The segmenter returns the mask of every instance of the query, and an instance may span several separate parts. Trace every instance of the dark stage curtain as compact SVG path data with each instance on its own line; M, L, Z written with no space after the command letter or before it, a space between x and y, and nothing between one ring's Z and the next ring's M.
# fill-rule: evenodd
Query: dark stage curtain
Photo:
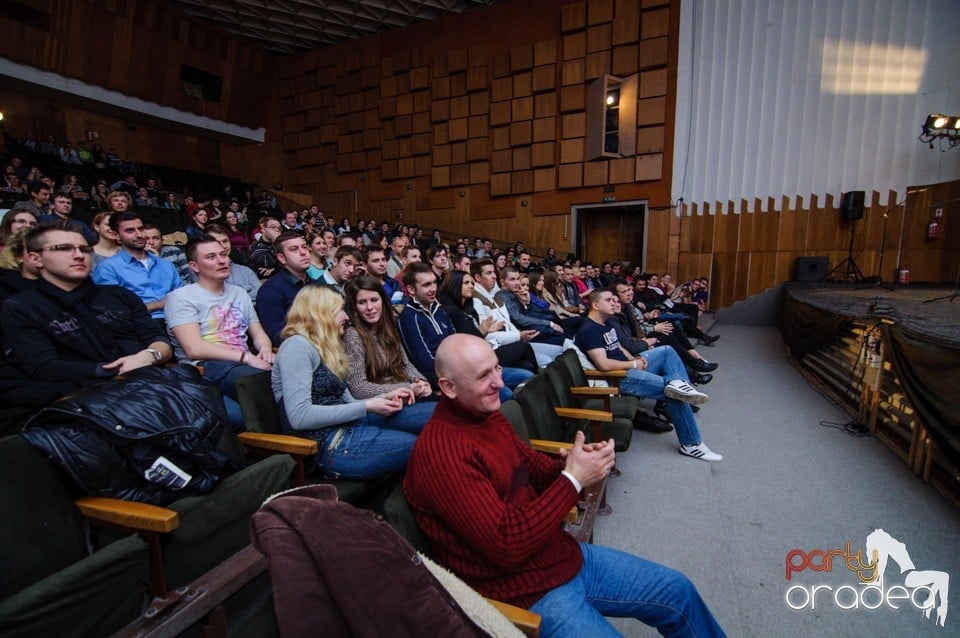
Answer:
M837 339L840 331L849 318L839 314L817 308L794 298L785 287L783 294L780 312L781 333L793 356L799 358Z
M907 397L943 453L953 465L960 466L960 350L928 342L896 325L883 324L881 328L885 351Z

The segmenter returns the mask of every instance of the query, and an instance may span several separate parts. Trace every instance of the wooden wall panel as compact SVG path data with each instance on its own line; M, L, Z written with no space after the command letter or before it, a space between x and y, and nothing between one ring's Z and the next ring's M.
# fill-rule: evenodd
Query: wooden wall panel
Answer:
M75 0L71 2L39 3L35 8L50 15L50 30L46 31L16 21L0 13L0 55L16 62L121 92L127 95L190 112L254 128L261 126L267 114L266 96L272 95L275 69L271 54L263 47L218 31L168 5L146 0L136 3L98 2L91 0ZM222 94L219 103L194 97L180 91L180 64L188 64L222 78Z
M322 193L355 186L350 174L383 184L401 182L406 190L396 214L406 222L423 221L449 235L482 233L502 242L522 240L540 255L550 245L563 252L570 249L569 211L573 202L601 201L604 185L617 184L616 200L643 199L658 207L669 204L670 172L662 166L671 151L672 130L667 103L675 82L675 62L654 55L641 66L641 30L648 13L635 2L616 0L524 0L444 18L457 28L436 29L427 23L366 38L358 42L288 57L282 75L284 100L278 121L285 124L285 147L294 158L290 169L300 178L299 164L326 158L325 177L316 183L323 207L334 210ZM649 97L637 102L644 154L584 163L583 140L586 128L585 97L588 78L611 72L615 55L618 70L645 71ZM314 69L333 69L325 79L337 92L331 100L332 120L326 120L297 88L301 82L313 83ZM351 158L329 157L312 149L316 141L302 126L309 123L312 130L331 125ZM679 221L673 233L663 224L665 236L649 238L675 254L680 242ZM666 0L645 36L650 36L678 3ZM664 52L676 46L676 33L656 35ZM354 199L362 210L366 194L361 188ZM353 108L357 93L363 95L363 109ZM358 146L364 151L362 162L354 158ZM372 151L383 154L378 164Z
M832 196L820 202L816 197L768 200L766 211L761 211L760 202L752 202L755 212L748 212L746 202L688 207L695 213L681 217L676 262L681 278L703 275L713 280L711 307L720 308L794 278L796 258L803 256L827 256L831 270L847 257L851 227L854 231L853 257L866 277L880 275L885 282L893 282L898 263L910 265L912 281L953 282L960 267L960 185L959 181L909 188L906 205L893 207L892 193L882 194L892 204L880 205L881 193L870 192L863 219L854 223L843 219ZM927 240L927 224L932 221L938 202L943 210L943 230L939 239ZM885 251L882 273L880 269L881 242ZM708 261L710 270L696 268ZM888 213L886 230L883 221L884 212Z

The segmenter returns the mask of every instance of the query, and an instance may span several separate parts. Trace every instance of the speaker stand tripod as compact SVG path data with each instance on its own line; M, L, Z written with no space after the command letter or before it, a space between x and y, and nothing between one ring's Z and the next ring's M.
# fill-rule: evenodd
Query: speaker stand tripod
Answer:
M946 295L925 300L921 303L931 303L949 299L951 303L957 298L960 297L960 265L958 265L958 270L954 288L952 292Z
M831 276L842 268L846 266L846 273L844 279L846 281L852 280L858 282L863 280L863 274L853 257L853 248L856 226L856 222L854 219L851 224L850 238L847 257L842 261L823 277L823 281L830 280Z

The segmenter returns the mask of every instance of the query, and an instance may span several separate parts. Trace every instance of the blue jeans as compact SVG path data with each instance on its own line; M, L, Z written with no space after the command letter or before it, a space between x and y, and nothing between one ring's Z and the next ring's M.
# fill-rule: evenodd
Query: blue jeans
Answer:
M499 397L502 402L512 399L513 394L513 390L519 385L534 375L530 371L520 368L502 367L502 378L504 385L499 391Z
M318 457L324 475L353 479L372 479L400 472L406 468L408 459L418 434L432 415L437 402L423 401L403 408L399 413L385 417L370 412L355 425L330 429L320 444Z
M664 389L668 382L677 379L690 382L683 363L671 346L659 346L643 352L640 356L647 360L647 370L628 370L627 375L620 383L620 392L626 395L645 397L658 400L665 398ZM666 398L666 407L674 425L679 442L683 445L695 445L703 441L689 404L678 400Z
M662 565L609 548L581 543L583 565L580 571L572 580L549 592L529 609L542 616L541 637L568 636L600 637L621 635L604 617L632 617L656 628L662 635L703 638L725 634L692 583L685 575Z
M228 420L234 432L242 432L244 428L243 416L239 404L236 389L236 380L241 377L259 373L261 370L238 362L221 360L208 360L200 362L203 368L203 380L208 383L217 387L223 396L227 414Z

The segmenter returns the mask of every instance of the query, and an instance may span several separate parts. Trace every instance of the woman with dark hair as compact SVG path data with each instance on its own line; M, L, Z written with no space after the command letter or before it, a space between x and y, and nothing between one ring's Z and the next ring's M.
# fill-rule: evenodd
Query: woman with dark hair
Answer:
M547 250L546 255L541 265L545 268L549 268L560 262L555 248L549 247Z
M537 293L540 298L548 304L550 309L560 317L577 317L581 315L569 311L564 307L562 290L560 278L556 271L551 269L543 272L542 275L536 271L530 275L531 289L535 291L542 285L541 292Z
M283 341L276 355L271 374L274 398L280 406L282 430L317 440L319 449L314 458L325 475L355 479L371 479L389 475L403 470L418 434L432 413L434 403L417 403L409 387L363 399L353 398L346 381L349 371L349 364L342 337L348 318L344 310L343 298L329 287L309 285L302 288L295 298L282 333Z
M92 192L91 198L97 210L109 210L109 200L110 190L106 181L102 179L98 179Z
M165 209L173 211L177 213L182 212L182 207L178 203L176 194L173 192L168 192L161 207Z
M349 364L349 372L346 380L352 395L359 400L406 388L410 389L418 399L432 397L432 390L428 381L410 362L403 347L389 300L380 280L374 276L364 275L350 281L345 288L345 309L352 325L344 332L344 344Z
M548 303L542 299L543 281L540 271L536 271L529 275L520 273L520 291L516 296L521 303L522 313L531 317L556 323L562 326L564 336L571 339L576 335L583 320L581 316L561 318L551 310ZM533 287L535 277L538 290Z
M473 303L473 294L475 283L471 274L457 270L451 270L445 276L438 291L437 300L450 317L457 332L461 332L484 338L489 333L503 329L504 325L502 321L498 321L492 316L488 316L481 322ZM503 369L502 375L504 384L512 390L534 374L539 369L534 351L526 341L516 341L499 345L495 350L499 362Z
M205 228L209 220L207 211L203 208L198 208L193 212L192 219L192 223L186 227L185 232L188 238L189 239L206 233Z
M499 276L500 272L507 264L508 259L505 253L500 252L495 254L493 258L494 262L494 266L496 270L499 281Z
M31 211L23 209L9 211L0 223L0 250L7 246L12 236L21 231L25 231L37 225L38 219Z
M225 225L231 245L232 251L231 258L238 263L246 265L248 252L250 247L250 238L240 224L237 212L228 209L225 214Z

